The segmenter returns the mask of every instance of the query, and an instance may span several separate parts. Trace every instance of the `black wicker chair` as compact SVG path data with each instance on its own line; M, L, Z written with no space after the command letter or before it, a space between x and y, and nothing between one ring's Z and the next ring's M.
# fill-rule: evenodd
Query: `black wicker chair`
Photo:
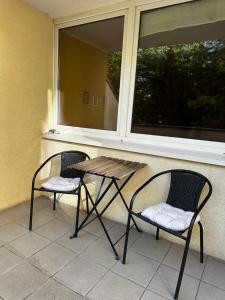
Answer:
M77 214L77 218L76 219L78 219L79 215L79 211L81 192L81 185L77 186L79 187L74 190L70 191L63 191L47 189L43 187L35 187L35 181L38 174L43 167L54 158L58 157L61 158L61 165L60 176L66 178L72 178L83 177L85 173L72 169L68 168L68 166L85 160L90 158L86 153L78 151L74 151L73 150L69 151L65 151L55 154L50 157L43 163L41 165L36 171L33 176L32 183L31 195L30 212L29 229L31 232L32 228L33 213L34 193L35 191L39 191L52 193L54 194L53 209L54 211L56 207L56 197L57 193L62 194L73 194L77 196L78 196ZM86 194L86 204L87 212L89 212L89 207L87 193Z
M161 229L185 241L185 246L177 283L174 299L178 299L178 297L182 280L189 247L192 234L193 227L196 222L197 217L204 206L209 199L212 193L212 186L209 180L204 176L196 172L191 171L187 170L175 169L173 170L168 170L155 175L142 185L134 194L131 200L128 217L124 249L123 258L123 264L125 264L126 260L127 249L129 234L131 217L132 215L140 219L149 223L157 228L156 233L156 239L159 240L159 230ZM171 174L171 179L169 193L166 202L174 207L182 209L185 211L190 211L194 213L190 223L189 227L182 231L176 231L172 230L160 225L141 215L141 212L137 213L133 211L133 205L137 195L142 190L151 182L158 177L165 174ZM200 262L203 263L203 226L199 220L198 223L200 230ZM208 186L208 190L207 194L203 200L200 205L198 205L201 194L206 183ZM186 235L183 234L187 231Z

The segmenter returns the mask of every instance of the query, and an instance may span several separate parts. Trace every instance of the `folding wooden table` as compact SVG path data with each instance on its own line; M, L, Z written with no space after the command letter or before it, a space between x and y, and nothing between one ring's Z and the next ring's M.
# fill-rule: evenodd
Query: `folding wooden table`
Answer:
M78 232L84 227L91 223L94 219L98 218L101 224L109 242L115 254L117 259L119 258L118 254L114 246L118 241L114 245L111 239L101 218L103 214L113 202L115 198L119 195L127 210L128 210L127 204L122 194L122 190L134 174L139 170L147 165L143 163L129 161L107 157L101 156L96 158L71 165L69 167L85 173L101 176L102 180L95 200L93 200L87 187L82 178L81 177L80 189L82 184L83 185L91 202L92 206L91 210L87 209L88 213L84 220L83 220L79 226L80 197L78 197L77 211L77 215L75 227L75 233L71 238L77 237ZM98 204L102 201L104 197L113 184L115 186L117 191L105 206L103 210L99 213L97 209ZM103 192L103 188L106 178L110 179L110 181L106 187ZM119 187L117 181L121 180L125 179L124 183ZM136 228L140 233L140 231L132 215L132 220ZM95 210L96 216L90 220L88 220Z

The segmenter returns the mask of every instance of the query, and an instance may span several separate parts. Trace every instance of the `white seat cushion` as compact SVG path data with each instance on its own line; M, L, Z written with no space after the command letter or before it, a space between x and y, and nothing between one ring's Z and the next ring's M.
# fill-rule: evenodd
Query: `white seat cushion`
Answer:
M166 203L162 203L146 208L141 214L141 215L162 226L175 231L182 231L188 228L189 226L194 213L189 211L185 211L181 209L177 208L174 207ZM200 216L197 216L195 223L196 223L200 220Z
M58 176L57 177L53 177L51 178L46 182L42 183L42 187L46 188L46 189L59 191L66 192L72 191L76 189L79 186L80 178L66 178Z

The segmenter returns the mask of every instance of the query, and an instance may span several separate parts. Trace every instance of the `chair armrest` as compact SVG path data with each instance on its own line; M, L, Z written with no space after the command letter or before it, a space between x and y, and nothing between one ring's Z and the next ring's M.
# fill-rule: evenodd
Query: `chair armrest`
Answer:
M209 186L209 191L207 195L202 202L199 207L198 207L191 220L190 225L188 229L188 234L191 233L192 230L196 220L197 216L198 216L205 205L210 197L211 197L212 191L212 187L210 183Z
M132 210L134 202L136 198L136 197L139 193L141 191L149 184L155 179L160 176L171 172L171 170L166 170L168 171L164 171L157 174L153 176L149 179L141 186L136 191L133 195L131 199L130 206L130 210Z
M46 159L35 172L32 179L32 187L33 189L35 185L35 181L38 174L43 167L53 158L61 154L61 152L56 154L55 154Z

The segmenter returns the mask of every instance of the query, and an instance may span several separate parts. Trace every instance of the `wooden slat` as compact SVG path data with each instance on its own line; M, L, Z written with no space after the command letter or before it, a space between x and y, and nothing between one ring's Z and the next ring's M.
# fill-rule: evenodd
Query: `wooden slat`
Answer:
M107 176L114 177L115 175L116 174L122 172L120 171L125 171L129 169L129 165L132 164L128 161L122 164L118 164L115 166L116 167L110 170L106 173Z
M71 165L70 168L73 168L77 170L86 172L91 174L104 176L117 179L121 179L135 172L139 169L147 165L146 164L135 162L129 161L113 158L101 156L96 158L75 164Z
M101 170L103 170L103 171L108 167L110 167L114 165L114 162L113 161L109 159L104 159L106 160L102 160L101 162L98 162L90 166L88 169L89 172L97 173Z
M90 160L88 160L78 163L74 164L68 167L73 168L74 168L81 171L86 171L90 169L90 168L99 164L102 163L108 159L102 157L98 157Z
M112 159L112 165L108 168L105 170L105 174L106 173L113 171L113 170L118 168L127 163L126 161L122 160L120 160Z
M136 171L139 164L140 163L131 163L127 165L126 168L120 169L114 174L111 176L117 178L121 178L127 176Z
M108 160L106 161L102 164L98 164L100 165L89 171L96 172L105 172L110 169L115 165L115 162L112 160Z
M138 162L137 164L134 165L134 164L130 167L129 165L126 169L122 169L120 170L115 174L113 176L114 178L118 178L121 179L137 171L137 166Z

